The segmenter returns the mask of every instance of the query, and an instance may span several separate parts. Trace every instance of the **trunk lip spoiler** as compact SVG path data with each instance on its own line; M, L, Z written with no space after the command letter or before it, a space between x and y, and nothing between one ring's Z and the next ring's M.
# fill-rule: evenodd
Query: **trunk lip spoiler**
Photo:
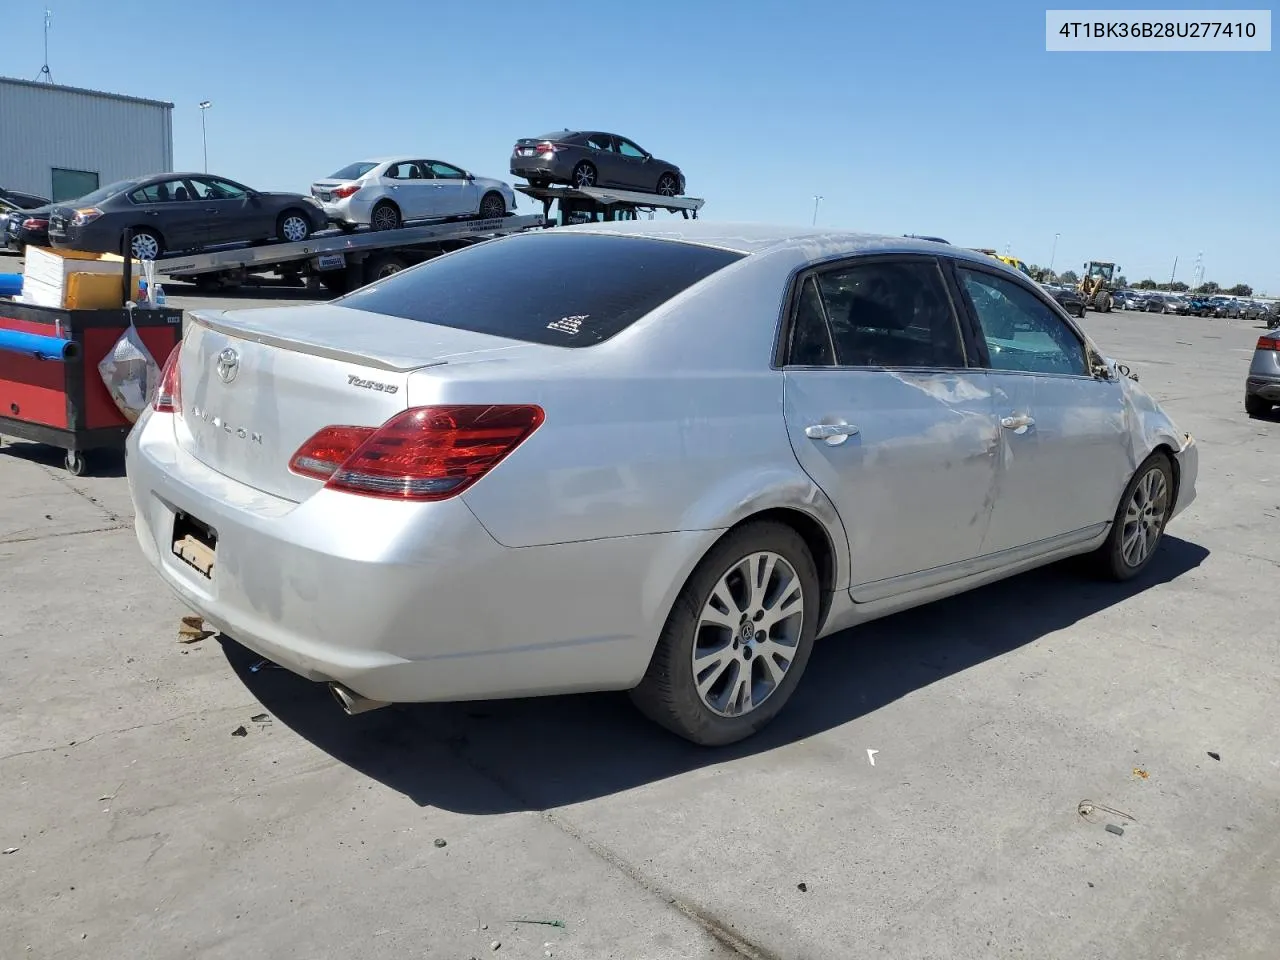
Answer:
M275 336L268 332L256 329L250 329L224 319L233 311L225 310L197 310L188 312L191 321L211 330L238 339L297 352L299 347L305 347L305 352L310 355L396 373L410 373L414 371L448 364L448 360L416 361L405 358L398 361L320 344L308 343L287 337Z

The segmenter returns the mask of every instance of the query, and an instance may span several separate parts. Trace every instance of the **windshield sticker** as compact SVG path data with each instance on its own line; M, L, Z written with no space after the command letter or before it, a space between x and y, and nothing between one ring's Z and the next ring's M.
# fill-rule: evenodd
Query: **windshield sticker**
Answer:
M575 335L579 333L583 322L589 318L589 315L575 315L560 318L547 324L547 329L555 330Z

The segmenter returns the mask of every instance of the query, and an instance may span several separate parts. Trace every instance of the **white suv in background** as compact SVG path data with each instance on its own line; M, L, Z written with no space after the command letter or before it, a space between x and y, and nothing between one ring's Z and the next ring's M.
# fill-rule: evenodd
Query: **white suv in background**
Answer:
M353 162L327 178L314 182L311 188L312 196L322 204L329 219L346 230L366 225L374 230L396 229L410 221L455 218L493 218L505 216L516 207L515 191L504 181L479 177L457 166L436 160L407 158L400 156Z

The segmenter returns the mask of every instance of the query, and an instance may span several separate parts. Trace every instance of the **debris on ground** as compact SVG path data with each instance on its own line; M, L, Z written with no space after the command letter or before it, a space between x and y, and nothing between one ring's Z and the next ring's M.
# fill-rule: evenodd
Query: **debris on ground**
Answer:
M501 942L496 940L491 942L490 946L490 950L495 952L499 950L501 946Z
M189 615L181 618L178 638L180 643L189 644L195 643L214 635L215 631L206 629L203 618L197 615Z
M1136 818L1129 813L1086 799L1079 802L1077 809L1079 816L1091 823L1101 822L1093 816L1097 813L1105 813L1132 823L1137 823Z
M258 724L268 724L272 722L272 719L270 715L266 713L259 713L250 718L251 722Z
M804 893L808 891L807 883L803 882L797 883L797 891Z
M1207 755L1216 761L1220 761L1221 759L1220 754L1216 752L1212 751L1208 751Z
M231 735L234 737L246 737L248 733L247 729L242 725L232 731Z
M254 663L250 668L250 672L255 674L265 669L269 669L280 670L285 669L268 659L264 658Z
M447 841L443 838L437 838L433 841L435 847L439 848L443 848L447 845Z
M1124 829L1118 825L1112 824L1107 824L1105 828L1107 832L1120 836L1124 835Z
M2 851L4 855L12 854L18 852L19 848L17 847L8 847Z
M565 928L565 922L561 920L548 920L526 919L514 919L509 921L510 923L542 925L560 928Z
M1135 767L1133 770L1133 775L1141 778L1145 780L1149 778L1149 772L1143 769Z
M875 757L879 750L877 749L867 748L866 752L869 761L872 766L875 766Z

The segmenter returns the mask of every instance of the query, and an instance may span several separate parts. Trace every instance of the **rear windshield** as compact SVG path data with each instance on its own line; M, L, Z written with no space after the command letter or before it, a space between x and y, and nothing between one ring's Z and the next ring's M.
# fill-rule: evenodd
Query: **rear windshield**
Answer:
M344 167L332 174L329 179L342 180L351 180L358 179L374 168L377 164L370 162L357 162Z
M680 242L635 237L564 233L552 229L487 242L427 262L340 298L336 303L350 308L535 343L572 347L590 346L608 340L665 302L720 269L742 258L744 254Z

